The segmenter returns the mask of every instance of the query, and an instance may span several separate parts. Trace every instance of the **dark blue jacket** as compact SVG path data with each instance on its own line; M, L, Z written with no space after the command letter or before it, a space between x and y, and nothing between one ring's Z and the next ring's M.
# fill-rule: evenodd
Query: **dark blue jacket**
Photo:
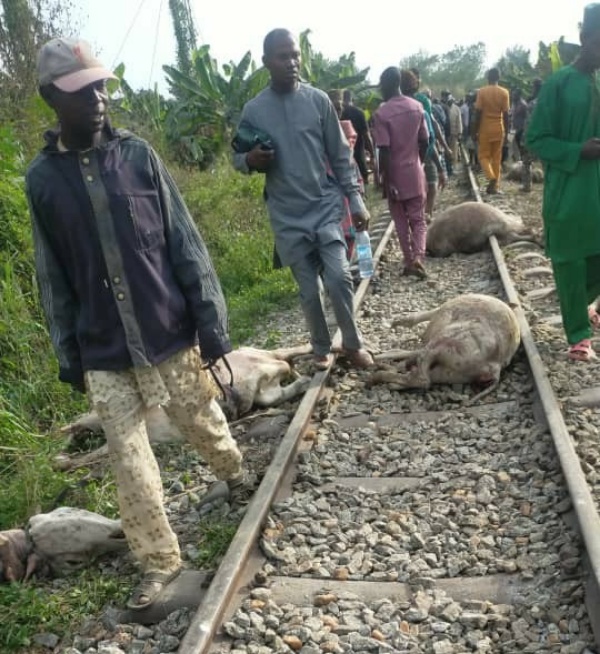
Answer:
M85 151L60 152L57 147L58 133L46 134L47 145L30 165L26 177L26 189L31 212L38 284L52 342L59 361L60 379L81 388L84 370L121 370L158 364L180 350L199 342L203 356L208 359L218 358L231 350L227 329L226 306L219 282L204 243L170 175L157 155L147 142L127 132L107 128L108 141L102 146Z

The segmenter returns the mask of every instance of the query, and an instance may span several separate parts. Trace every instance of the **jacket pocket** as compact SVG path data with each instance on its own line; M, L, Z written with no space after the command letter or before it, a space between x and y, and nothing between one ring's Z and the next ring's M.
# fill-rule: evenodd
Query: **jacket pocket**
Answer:
M160 246L165 243L165 238L157 194L148 193L141 195L126 195L128 215L135 237L135 246L137 250L142 251L149 250Z

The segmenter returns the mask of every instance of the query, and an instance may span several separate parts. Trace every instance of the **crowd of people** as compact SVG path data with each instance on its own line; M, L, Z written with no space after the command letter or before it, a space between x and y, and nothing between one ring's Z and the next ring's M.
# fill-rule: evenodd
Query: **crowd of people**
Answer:
M46 145L27 169L26 188L31 212L38 286L62 380L85 394L102 421L115 474L123 530L143 573L127 605L134 610L150 606L182 568L179 545L165 514L160 473L146 433L145 411L160 404L218 477L226 481L233 501L244 505L254 488L217 400L217 390L207 369L231 350L225 300L207 248L167 168L148 142L109 124L106 82L114 76L91 53L89 45L80 40L52 39L38 53L39 93L56 114L60 127L45 134ZM326 369L333 364L332 342L323 307L323 286L328 293L342 337L343 353L354 368L373 366L353 313L353 284L347 255L354 234L367 228L370 218L363 196L372 180L382 188L397 230L406 275L425 278L425 239L437 192L456 171L458 144L463 139L472 163L480 166L488 181L487 193L498 194L510 123L525 169L536 155L546 167L543 212L546 248L553 265L570 358L586 361L595 356L590 340L592 326L600 327L600 315L589 304L600 292L600 94L594 74L600 67L600 3L585 8L579 58L541 84L537 81L527 102L519 91L510 93L499 85L499 70L488 71L488 85L458 101L446 89L438 99L421 86L419 70L385 69L378 80L383 101L370 118L354 104L351 92L329 95L299 80L300 50L296 38L286 29L272 30L264 39L263 63L270 73L270 85L244 106L239 127L251 131L251 147L238 149L233 156L234 167L243 174L264 174L266 203L280 263L289 266L296 281L317 368Z

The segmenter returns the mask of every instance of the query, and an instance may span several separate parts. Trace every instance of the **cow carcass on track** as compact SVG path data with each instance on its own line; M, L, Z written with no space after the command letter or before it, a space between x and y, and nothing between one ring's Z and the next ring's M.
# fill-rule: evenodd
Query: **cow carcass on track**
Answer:
M508 214L489 204L471 201L465 202L445 210L436 216L428 228L427 237L427 254L436 257L445 257L455 253L462 253L469 254L484 250L488 245L488 240L493 234L498 240L502 244L526 240L538 243L530 231L525 227L520 217Z
M523 161L517 161L510 166L506 175L507 180L519 182L524 182L523 169ZM532 166L531 171L531 181L534 183L543 183L544 179L544 174L542 168L539 166Z
M434 310L407 315L394 320L394 326L411 326L425 321L429 322L422 338L422 347L414 351L401 353L396 356L379 355L375 359L381 361L392 358L402 359L402 370L388 364L379 364L386 368L373 373L369 383L384 383L396 390L414 388L428 389L432 384L475 384L487 387L470 402L480 399L498 385L501 372L511 361L520 344L520 330L515 314L509 305L494 297L478 294L467 294L447 301Z
M25 529L14 529L0 532L0 582L27 581L34 573L38 576L60 576L79 570L95 559L104 555L127 550L127 543L120 522L83 509L68 507L60 507L50 512L34 515L29 520Z
M312 347L306 344L288 348L282 348L269 351L251 347L241 347L225 355L232 372L233 386L230 387L230 372L220 359L213 369L226 396L220 400L228 420L235 420L248 413L253 407L264 408L273 407L304 394L312 378L301 375L291 365L295 358L312 353ZM150 442L159 443L183 441L183 437L171 422L163 409L158 406L146 410L146 424ZM55 458L55 465L59 468L65 470L75 467L91 465L105 458L108 453L107 446L103 445L95 451L84 454L74 455L61 454ZM102 434L101 420L94 411L81 416L60 430L73 440L86 433L92 432Z

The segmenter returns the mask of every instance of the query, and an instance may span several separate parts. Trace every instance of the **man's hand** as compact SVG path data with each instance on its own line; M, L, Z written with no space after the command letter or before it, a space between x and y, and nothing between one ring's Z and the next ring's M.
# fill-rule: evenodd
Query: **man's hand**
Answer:
M275 158L275 151L271 149L263 149L262 145L258 145L246 154L246 163L250 169L260 172L266 172L272 164Z
M447 181L447 177L446 173L442 171L443 172L439 172L438 177L438 187L440 191L444 189L446 185Z
M352 214L352 221L355 228L358 232L366 230L368 227L370 219L370 213L366 210L358 212Z
M595 160L600 158L600 138L591 138L584 143L581 149L580 154L580 159L591 160Z

